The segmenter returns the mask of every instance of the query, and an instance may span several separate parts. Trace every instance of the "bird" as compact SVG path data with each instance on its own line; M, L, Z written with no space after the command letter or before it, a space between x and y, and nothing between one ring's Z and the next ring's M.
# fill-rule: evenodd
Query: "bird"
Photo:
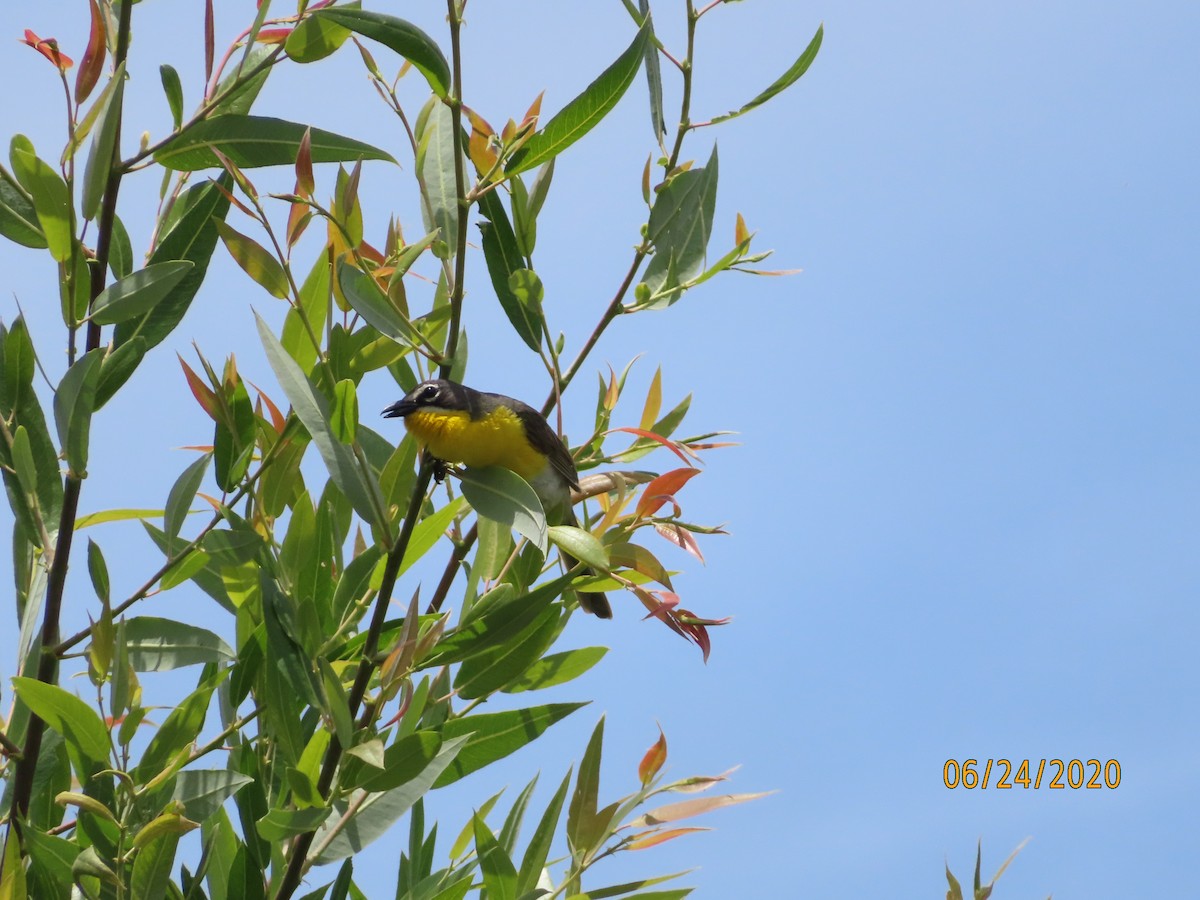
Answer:
M483 392L447 379L425 379L398 401L383 409L384 418L403 418L406 429L429 456L446 463L460 463L472 467L500 466L513 472L529 483L539 498L550 524L575 525L576 521L571 501L571 489L579 489L578 475L571 454L540 412L522 401L502 394ZM578 591L580 608L605 620L612 617L612 608L604 592ZM579 562L564 551L563 560L569 570Z

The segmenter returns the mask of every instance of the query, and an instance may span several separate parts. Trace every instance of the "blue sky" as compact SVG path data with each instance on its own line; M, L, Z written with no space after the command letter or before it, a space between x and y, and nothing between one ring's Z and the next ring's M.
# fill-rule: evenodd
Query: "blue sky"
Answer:
M638 758L664 727L673 775L713 774L740 763L730 789L779 793L697 822L717 829L613 862L597 883L692 867L699 896L940 896L944 861L966 880L982 838L985 878L1025 836L1034 838L1001 881L995 897L1141 897L1187 877L1196 849L1198 555L1197 237L1200 7L1187 3L818 4L760 0L717 10L701 23L695 115L704 118L740 105L784 70L824 20L826 40L813 69L790 91L745 118L692 136L685 155L704 161L716 139L722 157L714 253L724 252L740 210L777 267L805 270L787 279L716 278L668 311L619 321L605 337L565 407L569 434L589 427L595 372L642 355L630 382L641 391L661 364L667 402L694 393L688 431L735 429L742 446L716 453L680 496L689 519L728 523L729 536L705 540L705 568L664 547L687 607L736 620L715 634L710 663L619 597L615 622L576 619L567 640L613 648L601 666L548 699L595 701L499 768L494 783L469 782L431 798L430 811L454 834L471 806L507 782L512 795L540 768L543 805L603 711L608 719L603 791L614 797L633 789ZM174 355L195 340L212 360L234 351L249 379L272 383L252 327L251 307L278 322L283 310L222 259L186 321L95 423L92 472L81 507L159 506L189 456L171 449L210 440L208 421L185 393ZM622 277L644 213L637 182L652 140L640 81L608 120L559 162L536 254L551 323L577 347ZM619 4L475 3L464 34L467 102L494 123L519 114L543 87L550 112L574 95L627 44L633 30ZM62 138L50 68L16 41L24 27L55 36L79 58L81 2L0 9L0 70L4 135L21 128L52 158ZM321 66L275 73L258 109L398 149L400 130L371 93L351 51ZM140 3L129 133L162 133L167 121L155 67L167 59L182 71L189 106L197 95L199 3ZM503 330L477 250L469 260L470 384L539 401L546 391L539 363ZM1117 790L946 790L942 764L967 758L1120 760L1123 779ZM0 314L11 321L16 295L41 335L58 322L51 269L39 255L0 243ZM378 236L393 211L415 236L420 226L406 171L368 166L368 231ZM101 533L117 590L137 587L157 558L136 527ZM145 246L149 224L132 213L158 188L151 174L122 189L135 246ZM385 840L362 855L364 884L391 885L396 846ZM205 618L204 601L181 588L161 598L160 614ZM219 45L245 24L249 3L217 2ZM362 409L383 408L397 391L380 373L361 387ZM440 3L395 10L445 40ZM678 47L680 3L654 7L667 43ZM77 573L68 616L82 622L90 590ZM4 635L0 652L9 673L13 638Z

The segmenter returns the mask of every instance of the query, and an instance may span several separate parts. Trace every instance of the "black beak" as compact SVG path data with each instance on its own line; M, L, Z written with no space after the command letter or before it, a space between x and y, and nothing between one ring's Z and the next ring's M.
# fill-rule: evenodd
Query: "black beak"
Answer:
M390 418L399 417L403 418L417 409L417 404L410 400L405 398L390 405L382 411L382 416Z

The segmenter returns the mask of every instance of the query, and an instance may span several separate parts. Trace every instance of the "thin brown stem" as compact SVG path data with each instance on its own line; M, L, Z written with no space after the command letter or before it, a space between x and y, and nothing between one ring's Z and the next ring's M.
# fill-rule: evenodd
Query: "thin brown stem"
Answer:
M449 377L455 358L460 337L470 205L467 196L466 176L461 145L462 119L462 98L461 9L456 0L447 0L451 44L452 76L451 94L447 101L451 110L455 176L458 201L458 232L456 238L454 277L449 300L451 311L446 349L439 371L442 378Z
M68 472L64 479L64 491L56 546L48 577L36 677L42 683L53 684L57 681L58 659L51 649L58 643L60 617L81 486L81 473ZM26 815L29 807L45 725L40 717L30 714L21 758L17 763L10 808L10 821L14 823ZM91 272L89 308L104 288L121 174L116 165L110 165L109 175L101 205L96 259ZM120 67L128 55L132 4L121 4L113 66ZM87 350L97 349L100 342L100 326L89 322L87 333ZM114 113L120 116L120 107Z

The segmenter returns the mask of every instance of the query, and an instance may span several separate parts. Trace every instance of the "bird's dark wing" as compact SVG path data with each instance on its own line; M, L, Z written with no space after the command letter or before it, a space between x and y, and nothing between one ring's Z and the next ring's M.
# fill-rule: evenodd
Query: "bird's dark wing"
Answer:
M547 455L552 466L572 488L578 489L578 475L572 458L562 441L538 411L516 400L512 405L523 425L530 443L538 450Z

